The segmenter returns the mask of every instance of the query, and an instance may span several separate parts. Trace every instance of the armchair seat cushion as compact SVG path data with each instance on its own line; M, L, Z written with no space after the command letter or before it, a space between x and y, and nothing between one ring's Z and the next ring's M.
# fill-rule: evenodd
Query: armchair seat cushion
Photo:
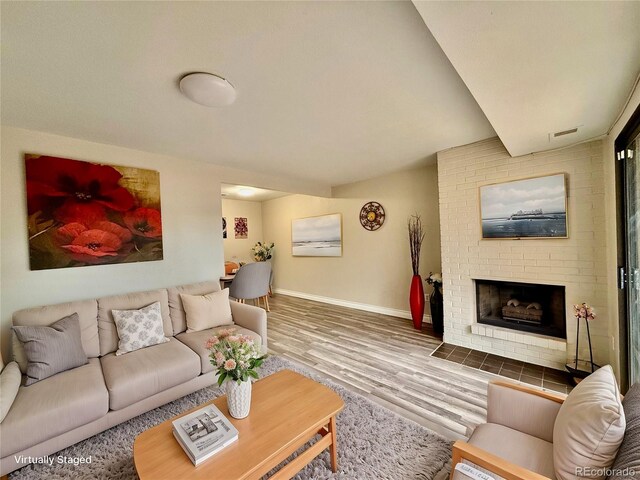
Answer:
M119 356L111 353L101 358L102 367L107 388L109 392L109 402L111 410L119 410L146 398L197 377L200 373L200 362L198 356L189 348L172 337L168 342L147 347Z
M225 329L233 329L235 333L249 336L254 339L255 344L259 346L262 342L260 335L250 330L234 325L228 325L195 332L181 333L175 337L182 342L196 353L200 357L201 373L206 373L213 372L214 368L209 359L209 350L206 349L205 345L208 339L219 331Z
M556 479L553 461L553 444L541 439L509 428L498 424L487 423L480 425L476 428L468 442L490 453L522 467L554 480Z
M98 359L90 359L88 364L60 373L29 386L21 386L11 408L0 427L0 456L5 457L91 422L105 415L109 408L109 398Z

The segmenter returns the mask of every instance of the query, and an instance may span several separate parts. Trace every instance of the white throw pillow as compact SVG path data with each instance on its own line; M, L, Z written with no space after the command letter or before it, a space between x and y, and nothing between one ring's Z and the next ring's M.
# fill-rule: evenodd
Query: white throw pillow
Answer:
M231 310L229 302L229 288L219 291L210 293L206 295L194 295L180 294L186 315L187 333L199 331L224 325L232 325L233 323Z
M161 313L161 307L159 301L137 310L112 310L113 315L117 330L119 339L118 349L115 355L120 355L146 347L167 342L170 340L164 336L163 321Z
M617 383L610 365L601 368L578 384L565 400L560 409L555 422L553 434L553 452L555 473L558 480L573 480L585 478L599 480L606 478L605 469L612 465L624 436L626 424L624 412Z
M18 393L21 383L22 376L18 364L15 362L10 362L2 371L0 375L0 423L3 421L10 409Z

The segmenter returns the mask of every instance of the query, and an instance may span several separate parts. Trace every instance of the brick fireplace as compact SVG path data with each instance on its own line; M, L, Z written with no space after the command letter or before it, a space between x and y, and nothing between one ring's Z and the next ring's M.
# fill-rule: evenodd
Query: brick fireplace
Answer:
M572 304L586 302L594 306L599 316L590 326L596 364L609 363L610 339L608 329L607 277L605 240L604 187L601 141L594 141L563 149L517 157L510 156L498 138L494 138L438 153L438 174L443 280L445 342L536 364L560 369L574 356L576 327L571 308ZM569 239L482 240L479 207L479 186L529 177L562 173L567 175ZM492 288L498 299L486 303L477 296L479 288L489 294ZM586 337L580 340L581 358L589 358ZM502 310L512 297L520 302L512 309ZM511 285L501 291L497 283L487 287L486 282L504 282ZM539 302L542 312L526 311L528 306ZM542 294L528 290L534 284ZM557 296L557 302L548 303L552 296Z
M566 339L565 298L565 286L549 285L533 283L511 282L475 279L476 305L476 320L478 324L488 325L560 339Z

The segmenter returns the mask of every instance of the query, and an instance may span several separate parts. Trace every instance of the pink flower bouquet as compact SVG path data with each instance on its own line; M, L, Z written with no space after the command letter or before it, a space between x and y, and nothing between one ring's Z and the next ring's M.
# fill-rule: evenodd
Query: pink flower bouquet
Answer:
M227 379L231 379L239 383L247 380L251 377L257 379L259 378L258 374L255 369L261 366L267 355L262 355L259 347L255 345L254 340L250 337L246 335L235 334L235 329L226 329L218 332L218 334L210 338L205 345L210 352L210 361L213 366L217 368L218 380L218 385L221 385Z
M575 318L580 319L580 318L584 319L588 321L595 320L596 316L595 312L591 306L585 303L577 304L573 305L574 314Z

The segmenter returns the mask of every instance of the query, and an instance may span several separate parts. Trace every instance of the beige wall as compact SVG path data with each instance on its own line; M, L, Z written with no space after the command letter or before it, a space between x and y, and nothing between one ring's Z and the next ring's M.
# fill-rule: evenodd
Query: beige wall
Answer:
M226 199L222 198L222 216L227 218L227 239L223 239L224 247L224 255L225 261L241 262L247 262L254 261L251 249L258 241L264 241L263 235L262 216L262 203L260 202ZM235 239L234 228L234 217L242 217L247 218L248 228L248 239Z
M628 104L616 122L603 142L603 154L605 189L606 228L607 246L607 271L609 278L616 279L618 263L617 256L617 229L616 220L617 216L616 203L616 184L615 173L616 163L614 145L615 140L640 104L640 86L637 86ZM608 285L608 302L609 306L608 313L610 319L609 326L609 333L612 338L612 350L611 361L615 369L619 371L620 354L618 290L616 280L611 280Z
M599 317L591 324L595 363L605 364L611 361L609 329L610 318L607 290L609 283L606 260L608 247L606 237L602 141L589 142L562 149L512 158L498 138L494 138L438 153L440 213L442 219L443 270L445 309L445 341L451 343L551 367L562 368L567 359L574 357L576 325L572 312L572 304L587 302L596 308ZM569 239L482 240L478 190L481 185L565 172L568 178L568 207ZM473 279L488 279L562 285L566 287L567 342L559 342L532 335L477 326L475 316L475 292ZM588 358L588 345L584 335L581 339L581 358Z
M276 252L273 259L275 288L389 309L388 313L407 315L409 286L412 277L407 232L407 217L416 212L422 215L427 233L422 250L421 272L423 276L431 270L440 272L440 251L437 182L437 170L435 165L334 188L332 198L293 195L263 202L263 224L265 239L276 243ZM332 258L292 257L291 252L291 219L341 212L343 225L343 256ZM368 201L379 201L386 210L386 221L379 230L372 232L365 230L359 223L359 210Z
M1 139L1 179L0 268L1 272L0 309L0 337L3 356L7 360L12 312L22 308L167 286L215 278L223 272L223 246L221 228L221 206L220 183L239 183L273 189L322 195L331 193L326 187L192 161L33 131L2 126ZM108 164L125 165L158 170L160 174L164 249L163 261L37 271L29 271L26 217L26 204L23 153L40 153Z

